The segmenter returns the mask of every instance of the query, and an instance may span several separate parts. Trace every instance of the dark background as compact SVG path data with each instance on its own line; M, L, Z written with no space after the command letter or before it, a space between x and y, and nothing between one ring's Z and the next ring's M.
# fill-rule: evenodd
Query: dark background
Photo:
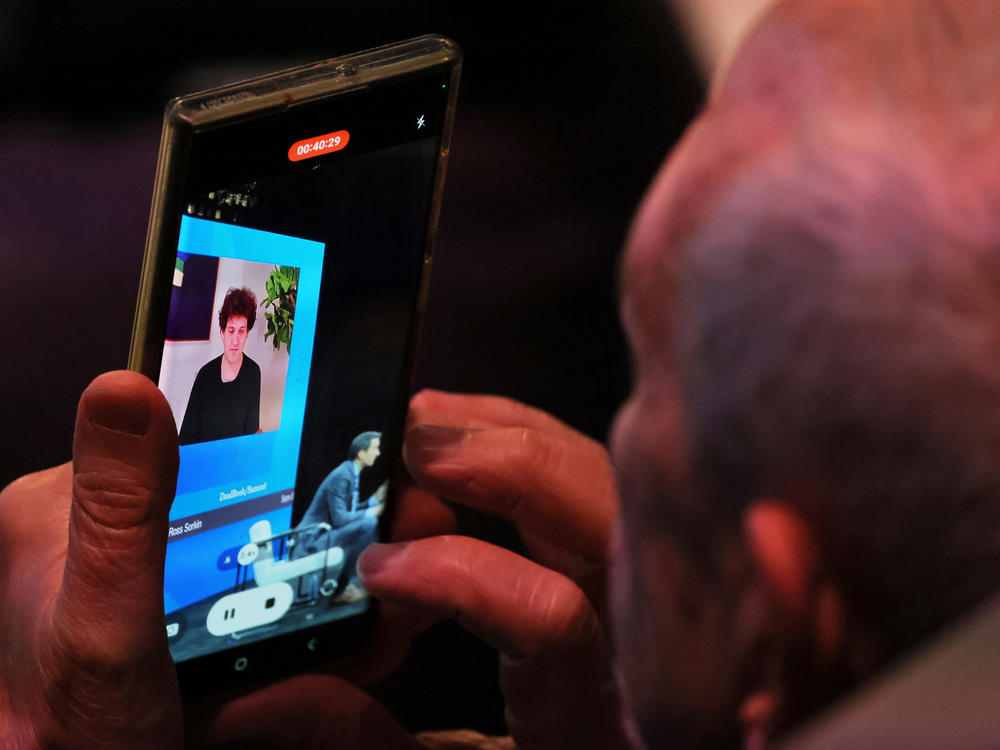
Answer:
M0 482L69 459L76 399L94 375L125 366L164 103L170 96L429 32L448 34L464 47L465 64L425 327L416 373L418 386L509 395L546 409L600 440L628 386L628 361L615 310L617 258L633 211L652 175L701 100L702 88L665 7L653 0L497 4L391 0L345 3L176 0L169 2L7 0L0 7L0 253L3 264L3 357L0 366ZM374 692L408 725L417 729L467 725L498 733L503 729L493 654L448 622L417 639L408 662ZM507 528L466 514L464 528L505 544L517 544Z

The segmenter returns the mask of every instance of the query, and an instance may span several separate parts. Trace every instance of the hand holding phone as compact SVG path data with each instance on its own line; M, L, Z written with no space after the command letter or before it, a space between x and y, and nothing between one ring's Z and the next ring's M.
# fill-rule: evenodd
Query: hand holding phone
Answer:
M0 730L11 748L48 741L68 745L92 742L103 747L180 747L182 726L193 743L256 742L279 748L332 744L354 748L421 747L380 707L354 687L330 675L304 675L245 695L187 706L183 721L173 670L168 660L161 610L159 573L168 523L165 517L176 473L173 416L150 382L130 373L114 373L95 380L82 400L72 468L67 465L21 479L0 494L0 542L11 565L0 571L0 641L7 645L0 657ZM500 565L467 566L456 581L454 564L468 559L465 550L488 556L505 553L469 540L442 548L440 538L418 543L406 573L383 564L381 570L368 569L391 600L385 609L394 612L393 595L406 601L397 618L382 619L382 634L366 661L347 666L345 674L362 683L378 678L401 659L408 637L439 616L441 596L450 597L464 620L490 638L534 648L535 658L515 662L525 680L506 683L507 696L522 720L560 738L573 738L553 716L554 703L533 701L524 686L539 683L533 670L544 667L546 684L566 674L554 672L551 649L569 666L574 689L555 697L578 696L589 685L604 702L614 698L600 680L583 679L578 671L601 653L566 649L565 639L553 638L537 615L542 599L497 609L495 596L530 593L532 586L497 589L492 571L505 570L504 581L520 576L556 590L573 590L553 572L512 555ZM451 511L422 490L410 487L401 494L393 538L407 540L455 530ZM476 399L424 395L421 400L424 421L483 426L484 412ZM485 496L467 496L440 474L433 460L424 456L413 464L426 485L483 508L495 505ZM569 461L569 474L596 489L602 483L588 481L602 465L596 445L563 433L568 449L583 462L579 474ZM478 451L457 457L464 470L486 474L518 465L515 454ZM504 473L530 498L543 486L560 487L567 473ZM577 715L568 725L588 732L609 716L605 703L585 713L590 723L580 723L578 697L569 706ZM85 478L72 485L73 472L99 478L105 490L127 485L130 495L113 492L104 499ZM450 583L430 591L413 589L428 578L447 577ZM520 412L498 414L496 400L485 405L509 427ZM532 429L543 430L555 423L535 413ZM503 430L487 430L480 441L503 440ZM511 464L494 465L489 458L507 454ZM511 485L497 482L491 490L508 494ZM550 528L561 529L558 514L547 521ZM67 553L67 527L76 536ZM121 502L126 496L138 501L133 509ZM587 508L600 511L602 503L588 502ZM592 523L606 514L590 513ZM465 596L476 589L489 595ZM41 617L49 626L35 627Z
M205 185L234 184L218 178L245 174L242 160L226 161L231 156L217 136L209 152L200 152L198 133L230 134L237 153L244 153L243 126L248 121L264 122L264 114L275 103L259 90L264 100L243 105L255 96L253 88L214 92L214 98L200 100L207 110L224 110L229 117L200 119L190 112L172 111L179 117L191 116L191 129L179 125L167 131L150 233L150 250L140 305L132 361L147 367L159 360L159 368L151 368L161 377L165 348L161 328L171 320L170 310L155 304L174 301L174 289L195 277L198 261L190 262L192 256L205 255L216 260L216 283L222 274L218 270L224 258L250 263L263 262L269 266L263 292L254 300L267 309L251 313L244 295L230 295L227 288L210 307L210 327L218 325L218 336L208 336L209 346L220 352L190 371L191 383L184 408L170 402L171 414L158 396L154 400L141 380L117 378L115 388L146 404L142 409L113 408L106 415L117 419L105 437L115 444L104 454L92 428L100 422L89 414L90 396L84 399L84 424L81 436L77 436L78 457L85 468L94 458L99 466L94 473L84 468L83 475L100 476L103 489L90 496L86 479L77 483L76 492L87 496L75 498L84 504L99 498L114 476L107 464L115 464L119 469L137 469L149 485L132 477L127 482L133 492L137 487L148 487L152 501L124 525L113 515L130 509L121 505L122 493L111 493L115 502L104 505L104 510L115 511L105 518L98 505L75 515L86 525L103 517L105 530L114 532L114 543L88 541L87 534L96 530L73 527L70 501L70 472L66 466L36 476L10 487L0 499L0 534L7 559L19 561L14 567L4 571L0 630L4 642L18 647L3 649L0 690L4 690L0 723L5 739L26 745L43 740L66 744L89 742L110 746L178 747L181 728L178 697L162 640L177 639L184 633L180 622L168 618L165 629L159 598L158 560L164 546L220 527L206 523L204 516L178 519L175 515L166 523L162 517L172 492L166 486L175 476L172 468L161 462L173 455L171 417L182 431L191 414L190 437L181 448L182 476L211 475L213 461L197 461L207 455L187 446L250 440L271 431L262 397L248 398L246 393L263 393L266 366L261 366L246 348L256 319L267 329L263 341L290 354L293 342L299 348L303 339L299 325L304 296L309 299L309 279L302 280L305 269L316 259L308 245L269 236L261 255L274 254L271 262L237 257L241 253L260 251L259 234L241 232L250 229L282 236L260 226L289 221L285 237L293 240L311 240L291 233L291 226L303 219L287 220L283 209L258 220L263 213L248 217L239 212L258 205L272 206L278 195L296 197L298 192L239 191L227 187L204 191ZM297 746L319 737L335 738L342 744L353 741L353 747L405 747L414 743L384 712L374 727L356 721L358 715L372 716L372 702L346 684L324 675L302 676L227 703L209 715L188 714L188 727L197 735L215 741L226 739L268 741L277 746ZM251 535L251 528L264 520L268 526L258 526L250 542L232 550L223 550L215 564L230 565L235 556L235 570L251 569L255 574L243 578L244 589L252 595L271 584L262 581L276 564L295 563L304 558L287 556L288 541L305 533L300 520L292 535L251 513L235 523L249 525L244 531ZM355 465L357 485L343 471L337 479L347 479L348 490L336 502L343 504L345 514L356 510L355 497L364 497L367 491L360 482L364 472L377 464L371 437L357 451L349 445L343 462L316 470L314 480L322 484L322 474L333 475L342 464ZM523 631L523 625L532 625L532 608L510 608L506 616L492 622L489 611L481 611L492 606L492 598L466 601L461 609L463 617L494 629L483 634L505 640L505 627ZM272 651L271 658L285 671L298 661L283 636L293 635L300 639L306 634L328 632L322 622L315 630L280 632L283 622L270 630L275 637L270 641L266 630L246 633L238 627L228 631L228 638L244 638ZM332 155L342 151L352 140L343 136L301 139L288 148L288 162L305 161L319 155ZM424 504L417 512L401 505L398 515L413 524L404 537L442 530L433 528L430 519L443 519L448 513L419 491L410 495ZM264 489L261 481L249 480L243 486L220 491L218 501L222 508L238 505ZM538 702L521 702L515 710L527 718L541 719L557 738L566 739L561 722L553 723L545 702L546 715L540 716ZM133 433L138 423L148 419L145 435L160 435L160 450L139 450L121 443L137 436ZM398 658L404 639L395 639L395 646L380 650L362 669L372 674ZM182 345L200 341L184 337L186 301L180 303L173 356L181 356ZM540 580L556 581L551 571L541 573L525 561L508 560L502 564L513 574L526 570ZM425 561L424 571L433 574L455 561L456 547L452 544L450 556L432 554ZM380 587L397 586L394 593L406 593L406 587L420 582L413 576L382 576ZM453 598L471 590L467 585L482 580L483 570L468 569L463 586L440 590ZM224 669L218 675L211 672L211 661L200 665L209 690L226 682ZM187 204L175 223L167 210L179 196L199 199ZM589 716L599 724L614 711L599 701ZM441 601L416 591L408 600L410 605L421 602L432 609ZM61 622L58 617L48 620L50 628L34 628L46 613L70 612L72 617ZM354 616L334 607L335 615L330 621L339 626L357 620ZM221 618L227 621L227 611L240 626L243 604L221 609ZM385 65L393 60L411 61L413 51L394 58L387 50L375 55ZM137 532L134 544L122 544L121 533L127 527ZM230 670L247 672L250 660L238 656ZM260 597L260 610L275 608L277 596ZM331 411L306 409L306 415L320 413L317 422L321 427ZM403 634L420 625L408 610ZM425 215L425 241L433 229L433 211ZM60 529L77 528L69 544L69 554L63 558L68 543ZM327 567L332 554L330 545L317 554ZM441 540L429 540L419 546L426 553L441 544ZM281 171L261 173L261 183L281 177ZM303 426L300 447L316 436ZM376 505L368 510L383 507L382 489L373 492ZM182 257L175 246L188 241L192 250ZM257 464L240 459L240 454L216 454L215 459L235 456L244 466ZM86 696L87 710L74 709L73 701ZM231 222L233 229L204 228L212 223ZM435 146L441 154L447 139L438 132ZM533 685L534 662L522 674ZM319 571L322 565L294 576L303 579ZM205 734L198 735L200 719L209 721ZM258 187L257 179L238 185L241 189ZM440 169L433 173L432 186L440 187ZM609 694L600 680L595 685L606 700ZM418 130L427 125L428 116L417 117ZM331 530L322 528L325 522L315 524L321 538ZM233 396L218 384L236 384ZM122 565L123 555L138 555L130 564ZM217 249L230 240L226 249L238 255L225 255ZM228 659L240 644L220 653ZM542 636L541 646L547 645L545 629L534 634ZM162 286L165 268L172 283ZM90 577L86 588L73 583ZM203 370L206 384L195 386ZM183 217L201 218L208 224L186 220ZM280 499L285 504L294 503L294 496ZM571 664L591 663L589 660L572 659ZM59 564L65 558L65 570L61 577ZM267 201L255 202L261 195L270 195ZM248 252L236 240L247 240ZM315 341L315 330L303 338ZM305 265L295 265L299 252ZM346 636L342 645L356 645ZM204 559L192 558L194 564L203 565ZM148 575L135 576L135 570L147 571ZM260 580L253 569L259 562ZM239 124L238 133L226 129ZM420 79L402 77L402 83ZM537 653L545 661L545 648ZM313 637L304 642L308 651ZM117 723L109 723L108 717L115 716ZM15 696L9 686L19 687ZM266 670L255 671L259 679ZM211 123L203 132L197 128ZM364 328L347 328L353 333Z
M156 381L171 406L180 436L180 471L170 516L164 585L167 637L185 691L209 691L264 681L358 651L371 628L373 606L357 579L355 560L367 545L380 539L387 480L396 462L409 388L409 367L426 283L461 59L454 44L437 36L422 38L178 99L167 108L130 364Z
M411 619L427 623L443 616L456 618L463 627L494 646L500 654L500 682L512 747L619 750L630 747L623 730L607 635L606 554L619 501L606 448L543 412L504 398L424 391L413 397L405 453L408 470L421 489L516 524L527 551L527 556L470 537L440 536L370 548L361 558L362 581L383 602L407 607Z
M6 563L0 570L0 745L11 750L43 746L167 750L225 742L293 749L314 746L378 750L416 746L413 740L385 711L355 687L331 675L310 675L279 683L235 699L231 696L211 704L187 704L183 716L175 671L167 647L162 608L162 570L168 511L177 471L176 428L168 404L149 380L129 371L102 375L89 386L80 402L72 463L23 477L0 493L0 543ZM407 639L383 627L372 659L350 666L351 678L364 683L384 674L400 658ZM440 510L423 498L403 499L400 517L432 524L424 529L446 530Z

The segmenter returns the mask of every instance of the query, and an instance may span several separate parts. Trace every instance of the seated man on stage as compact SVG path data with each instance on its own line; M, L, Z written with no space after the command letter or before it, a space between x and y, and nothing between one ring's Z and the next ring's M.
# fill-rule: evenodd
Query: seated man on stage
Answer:
M364 592L357 580L356 561L361 552L370 544L376 541L377 518L383 510L387 486L384 482L371 497L363 501L359 499L360 472L373 466L380 453L381 432L366 431L354 438L350 445L348 458L333 470L320 485L308 509L296 528L304 529L324 522L333 528L330 532L316 529L301 532L297 537L292 557L300 557L320 551L332 546L339 546L344 550L345 560L339 594L334 601L345 603L356 601L364 596Z

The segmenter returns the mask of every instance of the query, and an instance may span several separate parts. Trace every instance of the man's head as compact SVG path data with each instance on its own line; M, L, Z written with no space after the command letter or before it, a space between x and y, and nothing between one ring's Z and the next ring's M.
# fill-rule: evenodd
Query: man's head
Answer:
M635 353L635 386L616 423L613 444L623 501L613 586L616 639L627 697L649 748L733 742L739 712L767 714L779 725L791 723L931 633L1000 585L1000 154L1000 7L989 0L793 0L779 4L754 31L647 195L629 240L622 315Z
M224 357L229 364L236 365L241 361L248 333L253 327L256 317L256 298L249 288L230 288L226 294L218 315L219 324L224 346Z
M374 431L367 431L360 434L352 440L349 450L349 459L358 462L361 468L366 468L371 467L380 454L381 433Z

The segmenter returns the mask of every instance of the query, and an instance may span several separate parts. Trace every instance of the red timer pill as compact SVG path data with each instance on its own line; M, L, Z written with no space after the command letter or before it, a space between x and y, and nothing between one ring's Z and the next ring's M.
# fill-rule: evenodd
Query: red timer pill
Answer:
M347 130L338 131L298 141L292 144L288 151L288 158L292 161L298 161L312 157L341 150L347 145L350 137Z

